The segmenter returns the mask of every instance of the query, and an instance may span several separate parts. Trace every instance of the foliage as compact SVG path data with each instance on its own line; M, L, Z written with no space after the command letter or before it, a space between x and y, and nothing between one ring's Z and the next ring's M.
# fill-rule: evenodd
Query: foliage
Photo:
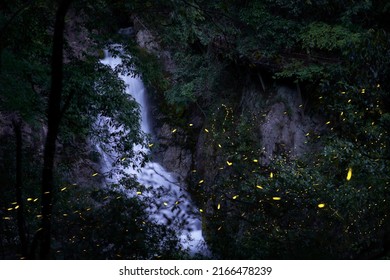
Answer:
M389 7L386 1L305 1L277 0L254 1L222 0L118 1L77 1L75 10L85 15L81 24L90 33L91 48L79 58L69 54L66 59L62 108L63 114L60 141L62 150L59 154L54 222L55 258L77 259L82 258L121 259L184 258L173 232L165 227L148 222L144 202L127 197L116 189L100 189L101 182L92 180L77 187L68 179L80 155L88 166L93 160L82 152L87 138L115 144L113 150L117 164L130 165L136 162L132 144L142 144L145 136L139 132L138 107L124 92L124 84L116 75L140 75L154 88L175 124L186 126L182 131L191 131L190 149L195 150L203 140L206 151L201 151L190 179L190 186L196 195L202 211L206 239L216 258L237 259L331 259L388 258L390 250L389 190L390 124L388 83L390 59L388 15ZM3 1L0 13L0 114L17 113L25 122L44 127L50 65L51 36L56 2L42 1ZM298 158L278 154L269 165L261 165L262 149L258 128L266 109L261 107L254 115L241 106L243 88L259 79L258 73L272 75L270 83L298 82L310 107L325 119L327 128L322 135L307 135L307 140L320 148ZM15 181L14 140L9 134L6 139L1 139L0 159L9 163L0 165L2 195L0 208L3 258L19 257L15 203L13 185ZM39 227L39 177L41 160L39 146L25 136L24 165L24 195L30 242ZM129 13L140 19L158 35L156 40L173 55L172 73L165 73L159 59L112 33L130 21ZM114 53L124 59L124 64L113 70L99 63L98 53L105 47L119 41L132 56L118 49ZM192 114L201 119L190 128L184 119ZM119 183L131 190L136 184L130 176ZM33 139L39 138L40 130L32 131ZM94 121L100 116L103 126L97 126Z
M217 88L223 66L215 59L207 58L206 55L194 55L181 53L177 53L174 59L178 62L177 67L173 76L173 80L174 86L166 92L166 98L168 103L186 107L190 104L202 98L203 99L210 100L215 92Z
M130 198L124 193L114 190L103 190L99 188L84 189L74 185L69 185L61 189L55 220L59 230L55 231L56 241L56 258L65 259L159 259L180 258L180 246L175 234L164 226L150 222L145 211L146 206L136 198ZM62 230L66 224L67 231Z
M170 50L175 54L177 69L173 72L174 83L166 95L167 102L190 108L192 102L203 108L205 121L196 137L207 144L201 155L207 158L198 159L196 172L191 177L192 188L197 195L205 222L204 231L212 251L220 258L276 258L280 259L381 258L389 256L389 220L388 216L389 182L388 171L389 149L389 89L386 82L389 71L389 45L388 28L382 19L388 15L388 8L379 1L299 1L280 0L272 1L186 1L187 7L172 11L172 20L163 26L156 27ZM328 129L323 135L307 136L311 142L323 148L296 160L282 154L269 165L260 165L261 149L256 129L261 111L255 118L242 113L237 103L246 78L253 79L253 72L271 73L276 82L288 80L298 82L311 107L326 119ZM220 75L215 75L216 88L210 98L208 90L198 90L197 84L205 85L203 65L216 64L215 57L221 67L220 73L234 76L234 67L243 73L236 76L236 85L228 89Z
M56 160L57 178L54 189L55 195L53 220L56 229L53 233L54 246L57 252L52 258L164 258L179 257L180 248L174 234L164 226L148 223L143 204L134 199L124 198L120 202L115 198L121 194L110 190L103 196L103 190L91 192L96 187L102 188L102 182L91 180L90 184L81 183L85 189L72 192L66 203L61 194L70 186L62 187L67 180L66 176L73 176L77 167L82 174L96 167L96 159L91 152L94 142L113 143L111 152L118 158L117 163L127 166L137 162L133 149L133 144L143 144L145 136L140 132L138 104L126 94L123 81L118 78L118 74L132 74L133 61L114 70L101 64L97 55L99 49L107 44L106 31L102 26L99 34L88 29L91 20L96 14L100 14L109 4L105 1L94 1L94 5L75 3L80 10L73 10L72 20L82 24L75 29L69 28L67 37L84 32L85 40L91 40L76 56L68 39L64 47L65 51L62 99L60 111L61 123ZM24 214L30 246L28 250L33 252L35 247L42 215L39 205L41 200L40 189L43 138L48 121L45 112L49 88L50 60L52 33L56 4L49 1L14 2L5 4L6 8L0 12L1 25L0 66L0 88L1 114L5 116L14 114L21 117L24 129L22 132L24 148L22 157ZM15 166L13 138L7 131L4 135L7 149L1 147L1 158L7 160L8 166L1 165L1 176L4 193L0 208L1 220L1 232L2 258L12 258L27 257L20 255L16 213L23 206L14 203ZM64 228L71 229L70 233L84 238L74 247L73 235L64 234ZM88 212L86 220L76 214L79 209ZM151 70L157 63L150 58L151 63L142 68ZM92 240L102 247L89 251ZM80 174L73 178L72 184L82 179L84 175ZM81 196L88 202L89 210L85 210ZM111 21L113 17L108 15L100 23ZM159 78L148 75L153 82ZM148 59L136 58L135 63ZM108 231L103 225L109 226L114 231ZM29 123L35 124L36 129L31 129ZM115 220L118 224L114 227L110 224ZM96 125L98 116L102 124ZM127 180L135 182L131 175ZM95 224L100 224L103 228L98 228Z

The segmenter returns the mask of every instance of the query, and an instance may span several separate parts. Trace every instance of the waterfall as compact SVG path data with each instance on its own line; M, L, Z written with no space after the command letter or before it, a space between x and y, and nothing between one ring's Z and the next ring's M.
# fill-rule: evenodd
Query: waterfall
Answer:
M180 185L172 174L168 172L158 162L149 161L142 167L136 170L130 167L122 170L127 174L136 176L138 183L152 190L141 195L155 201L148 207L147 211L151 220L157 223L164 224L175 229L183 247L193 254L197 253L205 255L209 255L208 250L203 238L202 234L200 214L194 205L188 192ZM133 97L138 103L140 107L141 119L141 128L144 133L150 134L152 131L150 125L146 92L144 85L141 78L126 75L118 74L125 84L127 93ZM112 57L107 51L105 58L100 62L113 68L122 63L121 57ZM105 154L101 148L98 149L102 155L103 163L107 170L111 168L113 162L112 157ZM135 152L140 151L148 153L148 149L137 145L133 148ZM134 191L133 192L124 190L129 196L136 195ZM114 183L119 182L119 178L112 178Z

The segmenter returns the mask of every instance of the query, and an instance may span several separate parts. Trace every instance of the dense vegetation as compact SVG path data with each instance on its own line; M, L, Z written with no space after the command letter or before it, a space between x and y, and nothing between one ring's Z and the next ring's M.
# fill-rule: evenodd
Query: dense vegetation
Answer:
M148 223L142 202L124 197L115 189L102 190L96 153L88 147L86 138L109 142L119 136L94 129L94 122L98 115L108 116L118 124L126 126L132 133L123 135L116 148L122 159L118 164L131 164L135 156L129 148L144 138L137 125L138 111L136 104L125 96L122 83L110 69L98 63L101 50L109 42L124 40L115 33L119 27L131 25L134 17L146 25L160 45L172 55L174 68L166 73L156 58L135 46L135 42L122 42L134 55L121 71L128 71L135 63L148 84L168 122L186 132L192 138L185 143L194 153L201 138L212 152L208 154L217 171L212 181L205 180L211 170L197 165L187 180L203 214L205 237L216 258L322 259L390 258L390 195L389 86L386 79L390 74L390 27L386 20L390 14L390 5L385 1L344 1L322 0L315 1L267 0L243 1L236 0L104 1L72 1L65 30L64 59L60 108L55 118L60 126L57 143L53 195L51 258L174 258L183 257L173 233L165 227ZM41 190L44 148L41 130L50 125L50 97L53 92L53 37L58 7L68 1L41 1L4 1L0 7L0 115L12 130L1 134L0 163L1 192L0 209L1 253L3 258L38 257L37 244L45 243L37 232L43 228L40 202L45 199L45 191ZM296 88L306 102L303 113L324 120L322 132L307 131L307 144L317 148L295 158L282 148L268 164L262 161L262 144L255 129L268 112L266 103L258 105L256 113L241 105L243 88L254 84L270 95L280 83ZM81 31L84 35L83 47L75 48L68 36ZM87 182L73 182L74 171L81 166ZM123 183L130 189L137 184L131 177ZM191 123L197 115L201 122Z

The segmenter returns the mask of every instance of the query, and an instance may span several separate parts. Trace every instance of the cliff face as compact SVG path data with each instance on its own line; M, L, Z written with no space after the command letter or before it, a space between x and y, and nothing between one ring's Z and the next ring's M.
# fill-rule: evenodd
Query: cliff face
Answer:
M265 85L259 72L256 76L252 74L247 75L232 97L230 111L235 114L234 124L244 123L251 127L245 132L249 138L253 139L260 148L255 158L262 166L268 166L274 158L282 155L292 158L296 158L317 148L308 143L309 136L320 134L325 129L323 120L316 116L305 114L307 101L302 98L299 88L291 85L275 84ZM195 106L189 107L190 112L185 112L187 117L187 124L180 126L174 125L158 106L162 104L161 100L153 100L151 113L155 122L154 131L159 146L154 150L156 159L171 172L175 173L182 182L187 182L196 170L196 177L208 182L213 182L220 172L219 166L225 164L226 156L222 154L209 130L211 125L217 127L222 124L213 124L212 116L207 116ZM157 42L156 37L139 20L135 18L135 37L139 46L159 58L167 74L171 74L175 67L170 53L162 48ZM234 137L236 127L226 132L229 137ZM216 104L222 100L212 100Z

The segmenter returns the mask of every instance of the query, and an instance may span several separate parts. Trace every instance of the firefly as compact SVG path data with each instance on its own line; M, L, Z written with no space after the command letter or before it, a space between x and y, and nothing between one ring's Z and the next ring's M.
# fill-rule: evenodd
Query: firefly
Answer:
M346 178L348 182L351 178L352 176L352 169L351 166L348 170L347 177Z

